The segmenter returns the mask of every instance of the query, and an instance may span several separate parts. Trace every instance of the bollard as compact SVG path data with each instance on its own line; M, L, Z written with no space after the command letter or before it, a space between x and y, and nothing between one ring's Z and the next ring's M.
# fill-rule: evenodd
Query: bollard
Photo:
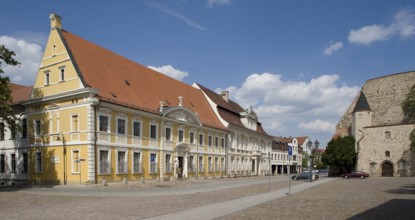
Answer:
M127 178L124 174L123 181L124 182L122 183L127 184Z
M102 177L102 186L107 186L106 179L105 177Z

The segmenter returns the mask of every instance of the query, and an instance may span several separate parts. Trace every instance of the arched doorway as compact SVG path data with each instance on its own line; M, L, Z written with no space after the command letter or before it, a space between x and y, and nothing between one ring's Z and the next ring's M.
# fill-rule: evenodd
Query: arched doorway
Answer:
M393 167L392 163L391 163L387 161L382 164L382 177L393 177L393 172L394 174Z
M188 178L188 159L189 153L191 149L189 145L184 143L180 143L182 144L177 145L175 149L176 154L175 163L175 175L177 175L177 178L180 179L184 178Z

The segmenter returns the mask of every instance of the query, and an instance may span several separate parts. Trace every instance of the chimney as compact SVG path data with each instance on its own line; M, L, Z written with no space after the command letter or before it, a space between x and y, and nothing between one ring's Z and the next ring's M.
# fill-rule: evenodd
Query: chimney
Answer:
M227 102L229 102L229 91L222 91L221 94L222 98Z
M51 23L51 27L52 31L54 29L58 29L60 30L62 25L61 20L63 19L60 16L54 13L53 12L50 16Z

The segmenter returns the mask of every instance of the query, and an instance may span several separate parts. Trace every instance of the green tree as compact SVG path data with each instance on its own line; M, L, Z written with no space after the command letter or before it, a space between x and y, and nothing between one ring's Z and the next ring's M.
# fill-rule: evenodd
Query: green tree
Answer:
M415 84L414 84L406 95L406 99L401 103L401 107L403 111L405 117L404 121L411 123L415 122ZM414 150L415 148L415 129L410 133L411 149Z
M20 64L19 62L14 59L15 53L15 52L8 49L3 45L0 45L0 101L0 121L6 121L9 126L11 127L15 127L15 118L13 113L13 109L11 108L12 98L11 94L10 81L8 77L6 76L1 76L4 72L2 68L2 66L3 62L7 64L8 65L15 66Z
M327 165L331 168L337 168L338 173L331 173L336 174L350 172L355 167L356 163L357 154L355 150L355 140L353 136L347 136L345 137L341 137L333 139L329 142L327 147L325 151L322 155L322 162Z

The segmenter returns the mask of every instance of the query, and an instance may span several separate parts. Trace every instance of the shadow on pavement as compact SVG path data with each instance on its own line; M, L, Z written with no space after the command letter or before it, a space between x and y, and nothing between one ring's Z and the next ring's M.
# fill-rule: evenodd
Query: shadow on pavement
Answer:
M398 219L402 220L411 219L415 219L415 212L412 210L415 210L415 200L403 199L394 199L373 208L349 218L349 220L374 219L372 220L389 219Z
M411 185L407 185L400 187L402 188L396 189L392 189L387 191L385 191L389 193L400 194L415 194L415 184Z

